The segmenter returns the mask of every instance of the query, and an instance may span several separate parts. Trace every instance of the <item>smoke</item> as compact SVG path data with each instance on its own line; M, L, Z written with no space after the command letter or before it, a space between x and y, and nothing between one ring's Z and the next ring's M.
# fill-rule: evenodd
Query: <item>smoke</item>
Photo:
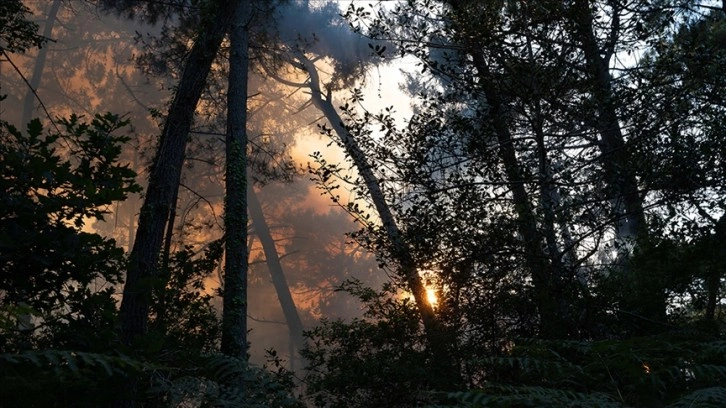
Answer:
M315 55L329 60L334 69L334 78L339 80L345 85L349 85L364 77L368 68L385 62L385 56L395 54L395 46L391 43L367 38L360 34L353 31L342 17L338 4L334 2L327 2L321 5L312 6L308 0L294 1L277 9L274 18L277 23L276 30L281 42L292 49Z
M313 109L298 110L308 99L302 92L291 95L290 90L271 79L259 76L250 78L250 136L253 140L252 153L262 155L268 168L264 188L256 187L288 281L305 327L311 329L320 318L344 318L360 315L360 306L354 298L333 290L346 279L354 277L377 287L386 276L377 269L374 258L348 242L345 234L357 229L347 214L335 206L315 188L304 174L295 174L291 181L282 182L269 179L275 165L288 166L292 147L297 147L299 163L315 150L326 150L327 141L320 141L314 123L321 115ZM38 87L38 93L53 116L62 116L72 112L88 115L108 111L125 115L131 121L134 140L125 147L124 161L140 174L139 182L145 181L144 170L153 154L165 111L175 83L175 78L146 75L133 58L147 50L135 41L137 33L158 32L141 14L133 21L73 3L63 2L52 36L56 42L48 44L49 58ZM223 153L225 68L220 64L198 112L185 166L177 213L174 248L189 244L199 249L222 234L221 226L223 183L221 157ZM372 65L383 61L369 47L370 41L350 31L333 2L315 8L306 2L294 2L275 11L274 22L276 33L289 50L304 50L330 62L340 77L354 82ZM287 354L289 341L288 330L262 254L257 239L252 244L250 280L250 321L253 362L263 362L265 349L275 348L281 356ZM124 248L132 245L140 201L135 198L108 208L106 222L92 225L96 231L117 240ZM26 87L19 77L10 75L3 63L2 79L3 91L9 94L2 106L5 119L19 118ZM17 60L24 72L33 73L34 53ZM48 12L36 2L28 2L41 17ZM213 276L208 283L215 284Z

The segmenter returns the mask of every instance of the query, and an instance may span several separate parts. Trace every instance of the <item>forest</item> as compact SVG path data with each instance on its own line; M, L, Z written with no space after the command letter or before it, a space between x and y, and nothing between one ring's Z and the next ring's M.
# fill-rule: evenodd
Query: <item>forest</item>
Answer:
M0 408L36 407L725 407L726 393L726 2L707 0L1 0L0 11Z

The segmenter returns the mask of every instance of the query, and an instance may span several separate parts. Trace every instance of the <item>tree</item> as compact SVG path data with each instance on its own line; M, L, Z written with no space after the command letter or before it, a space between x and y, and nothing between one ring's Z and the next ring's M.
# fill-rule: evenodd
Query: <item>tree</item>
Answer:
M385 248L397 274L404 283L406 289L412 293L428 336L429 345L437 356L436 361L449 374L442 377L456 384L456 370L447 350L447 338L442 326L438 322L424 286L415 260L407 243L404 239L382 190L382 183L375 175L365 153L361 149L358 141L346 127L344 121L333 105L332 91L354 80L358 73L373 61L361 54L359 41L350 37L349 33L343 34L339 28L335 27L316 33L310 39L307 33L288 33L291 38L282 40L286 43L286 54L277 57L287 61L295 69L306 73L309 79L303 83L287 80L276 74L268 67L263 66L267 74L283 84L297 88L306 88L310 90L310 101L325 117L331 126L322 125L321 132L336 141L343 149L352 162L364 185L361 191L360 198L370 199L381 225L366 221L369 216L363 215L358 219L368 228L379 230L384 238L379 241L381 248ZM324 83L314 62L326 56L332 59L335 70L328 83ZM334 172L324 166L317 171L323 185L329 178ZM314 13L309 17L315 19L326 18L329 11L324 9ZM345 40L352 42L345 51L337 43ZM348 104L342 110L347 114ZM382 53L380 44L378 53ZM351 57L350 53L359 54Z
M135 337L142 336L148 329L148 312L150 295L158 277L158 263L160 259L163 237L175 204L186 144L195 109L200 96L205 86L207 76L231 21L234 5L229 2L214 2L203 16L197 38L186 60L186 65L176 93L170 107L159 143L157 154L149 174L149 183L145 199L140 212L138 226L130 259L121 308L122 336L125 342L130 344Z
M108 318L114 311L112 284L119 283L124 254L113 241L82 230L88 219L102 219L105 213L104 207L140 189L134 180L135 173L117 162L122 144L129 138L119 134L128 122L110 114L96 116L89 124L74 116L59 121L60 130L47 135L38 120L31 121L25 133L6 123L2 123L2 147L0 152L3 168L2 231L2 283L3 303L7 318L15 320L23 314L26 321L18 321L15 328L5 327L3 350L10 351L38 347L76 348L90 350L99 348L100 338L110 339L114 320ZM75 153L72 158L64 158L61 153L67 149ZM107 288L94 291L95 284Z
M634 149L640 159L638 169L645 187L661 205L661 210L653 214L653 224L656 230L652 245L659 246L669 242L677 248L669 254L661 254L661 259L669 259L673 265L683 265L677 274L666 274L665 290L667 295L674 297L688 289L695 299L711 299L705 302L697 301L707 317L713 318L720 290L723 268L719 263L719 244L724 218L720 213L724 207L722 185L724 173L719 163L724 153L723 134L724 102L713 91L722 85L720 61L724 59L724 47L720 44L724 21L723 12L713 11L700 15L696 14L677 28L670 38L655 43L644 58L643 69L637 79L643 83L644 93L626 95L633 108L628 113L629 125L635 128ZM640 259L649 257L648 252L643 252Z
M597 363L594 353L574 356L553 346L544 351L528 348L526 338L544 338L562 346L564 338L582 338L578 346L600 348L597 339L622 350L644 339L625 340L634 334L666 333L673 347L681 347L678 338L693 330L701 337L714 334L713 304L722 282L714 244L720 240L721 210L720 169L709 157L720 157L720 142L709 136L719 134L722 105L711 89L718 89L715 65L707 68L685 56L663 60L662 71L650 77L653 61L646 57L624 67L618 60L646 42L658 50L681 23L672 18L679 6L668 3L581 2L576 4L503 2L424 1L371 10L351 4L347 16L354 28L374 38L394 41L400 53L417 57L421 71L409 86L419 103L403 126L396 123L391 106L378 113L355 113L364 100L355 92L346 106L346 130L353 134L376 177L387 180L386 199L419 267L430 270L429 279L438 289L437 318L448 327L454 355L466 381L485 391L465 394L464 402L486 406L519 406L541 397L536 404L554 405L581 400L583 396L532 367L551 367L539 357L548 352L584 368L619 362L619 351ZM381 345L381 330L406 315L404 311L370 307L367 322L328 323L312 334L309 350L316 369L315 389L323 394L326 386L337 391L331 397L356 405L381 397L374 384L351 385L343 361L362 361L362 366L389 370L381 351L395 350L403 356L414 341L402 340L407 346ZM654 404L687 404L700 394L716 404L721 402L721 384L706 373L703 391L695 385L683 394L667 396L636 386ZM721 60L710 29L682 49L693 50L699 61ZM338 167L325 164L316 175L329 192L343 179L362 188L364 181L341 177ZM375 230L357 236L372 249L385 254ZM683 74L683 62L706 80L685 93L692 76ZM613 397L600 395L582 404L609 404ZM639 405L647 402L620 395L619 403ZM700 301L694 309L687 305L694 294ZM392 306L404 302L389 294Z
M126 166L117 164L122 150L119 145L130 141L129 137L116 137L113 132L127 123L110 114L86 124L74 116L55 125L58 134L43 138L40 122L35 120L28 126L29 140L21 140L25 135L4 122L2 158L8 213L2 220L11 227L9 235L2 237L3 259L8 261L5 277L12 281L17 273L30 273L38 276L26 285L8 284L15 293L3 293L2 324L3 352L36 347L19 353L3 353L0 359L5 384L17 387L14 391L45 389L41 396L6 395L3 388L3 401L44 405L50 404L88 406L104 405L111 397L119 405L203 402L211 404L247 403L279 406L298 406L290 396L291 378L275 359L278 371L274 376L264 370L252 369L237 359L212 355L218 346L218 321L203 282L217 265L221 254L221 244L210 244L204 256L200 256L189 247L171 254L154 275L155 290L148 292L146 320L151 323L151 330L132 340L134 360L116 353L130 348L118 345L114 329L117 325L113 286L120 283L120 270L126 262L123 252L112 240L78 230L89 220L100 220L113 200L125 198L126 193L140 191L133 181L135 174ZM84 388L86 393L70 401L58 397L62 391L75 393ZM37 250L39 257L34 265L32 254L20 254L22 248ZM37 379L40 383L28 386L27 376L44 372ZM9 241L16 238L27 238L28 248ZM26 304L10 304L25 296L37 309ZM44 347L68 347L69 351L48 351ZM28 212L38 211L33 222L26 220ZM107 287L95 294L92 284ZM95 349L108 354L90 353L82 349ZM57 129L65 126L67 135ZM35 291L39 300L30 298ZM49 227L43 227L44 216ZM31 224L41 230L32 231ZM60 227L58 233L49 230Z
M249 177L248 178L248 195L247 193L249 216L252 222L255 234L259 237L265 256L265 261L269 270L290 334L290 339L293 347L299 352L304 349L303 326L298 311L288 285L272 235L265 219L262 207Z
M247 241L248 207L247 202L247 89L249 58L249 26L251 18L250 1L239 1L234 11L234 18L230 30L230 60L227 111L228 126L226 144L226 159L225 230L226 256L225 260L223 326L221 349L223 353L242 360L247 360L247 278L248 264Z
M20 0L10 0L3 3L0 7L0 23L2 23L0 30L0 49L2 52L21 53L35 47L40 48L48 39L38 33L38 25L26 19L30 11Z
M35 99L34 91L38 88L47 57L48 47L40 48L35 63L33 74L28 84L29 88L26 93L23 104L23 110L21 124L25 124L30 122L33 111L33 103ZM62 2L59 0L55 0L50 7L43 31L43 38L50 38L52 33L52 29Z
M123 357L117 358L102 355L115 340L116 310L114 285L120 283L125 263L124 251L116 246L115 241L84 230L87 221L103 219L109 205L140 189L135 182L135 173L126 166L118 163L122 144L130 139L123 132L128 122L114 115L97 115L90 123L76 116L59 120L53 131L46 131L36 118L23 132L4 122L0 123L0 163L2 178L0 253L0 348L3 353L3 389L3 402L44 405L66 401L65 393L86 390L75 402L93 404L104 399L90 389L85 379L98 374L94 387L108 387L111 377L118 379L132 363ZM49 366L59 368L64 364L85 370L87 378L78 372L47 376ZM44 387L42 393L32 389L36 385ZM79 364L73 360L79 356L86 361ZM51 350L75 350L53 354Z

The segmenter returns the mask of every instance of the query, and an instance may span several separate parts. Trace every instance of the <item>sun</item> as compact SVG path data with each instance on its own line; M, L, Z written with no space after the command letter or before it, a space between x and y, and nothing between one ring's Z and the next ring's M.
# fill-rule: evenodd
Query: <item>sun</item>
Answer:
M435 289L431 288L426 288L427 297L428 301L431 305L432 306L436 306L438 301L438 300Z

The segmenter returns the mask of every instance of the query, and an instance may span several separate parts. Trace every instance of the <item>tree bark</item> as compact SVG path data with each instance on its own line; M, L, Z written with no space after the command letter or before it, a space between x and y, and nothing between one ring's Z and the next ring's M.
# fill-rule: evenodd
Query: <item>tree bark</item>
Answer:
M149 181L145 199L140 210L139 220L133 247L131 252L120 312L122 341L128 345L136 338L142 336L148 331L149 307L152 290L158 275L158 265L165 228L172 210L176 205L174 198L178 189L184 160L184 155L189 132L198 101L205 86L207 77L231 21L233 6L232 2L218 0L215 4L214 12L203 17L197 38L187 58L180 82L167 116L153 164L150 170Z
M292 345L298 352L304 348L303 326L293 299L285 276L282 267L275 244L265 219L262 207L254 190L248 179L248 197L249 213L253 227L262 245L267 265L289 330ZM291 354L290 358L291 362L296 357Z
M228 125L226 141L226 154L225 237L225 263L221 351L225 354L243 360L247 360L247 283L248 261L247 238L247 149L248 141L246 128L247 120L247 89L249 57L249 39L248 26L251 12L249 0L238 0L234 13L234 18L230 31L230 60L227 108L227 116Z

